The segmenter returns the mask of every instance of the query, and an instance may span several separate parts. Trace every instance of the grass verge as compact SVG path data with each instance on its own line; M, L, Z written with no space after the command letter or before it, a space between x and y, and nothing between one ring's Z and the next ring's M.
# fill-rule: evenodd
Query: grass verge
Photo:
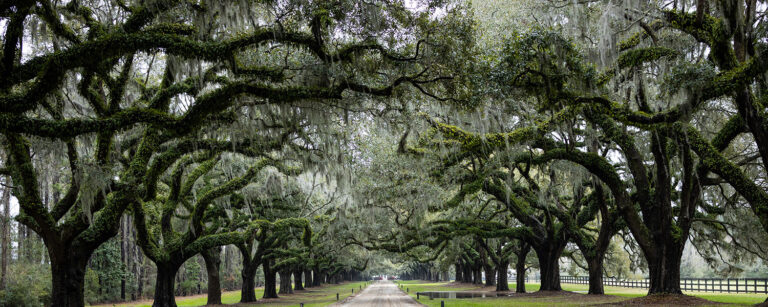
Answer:
M423 297L418 301L429 306L440 306L440 301L444 300L446 306L456 307L467 306L541 306L579 306L609 303L618 303L629 298L641 297L647 295L647 290L638 288L611 287L606 285L605 289L606 295L602 296L582 295L563 295L545 296L530 294L517 297L489 298L445 299L437 299L431 300ZM397 281L405 289L409 290L408 294L416 299L416 292L433 291L480 291L482 287L462 284L458 286L445 282L407 281ZM684 292L686 294L717 302L748 306L763 302L766 298L765 294L738 294L716 293ZM563 290L586 294L589 285L563 284ZM535 283L530 283L525 285L528 292L536 292L540 286ZM508 286L514 291L516 285L513 283Z
M282 295L277 299L259 299L256 303L250 304L237 304L240 299L240 291L229 291L222 293L222 304L236 304L236 306L298 306L301 302L306 307L326 306L336 302L336 293L339 293L339 300L343 300L352 294L352 288L356 294L363 288L367 286L368 282L351 282L347 283L325 285L301 291L295 291L295 294ZM176 302L179 307L188 307L205 306L207 299L206 295L196 295L198 296L177 297ZM109 306L120 307L150 307L153 300L145 300L118 304L95 305L105 307ZM256 297L259 298L263 296L263 289L260 288L256 290Z

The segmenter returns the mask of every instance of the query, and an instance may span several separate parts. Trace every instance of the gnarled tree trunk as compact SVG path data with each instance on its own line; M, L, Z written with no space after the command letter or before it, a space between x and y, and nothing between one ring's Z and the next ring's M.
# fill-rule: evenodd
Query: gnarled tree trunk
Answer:
M302 281L302 270L297 270L293 272L294 280L294 290L304 290L303 284Z
M540 291L558 291L562 290L560 281L559 268L559 259L565 244L545 244L547 245L535 249L539 261L541 280Z
M264 293L263 298L278 298L276 280L276 272L273 271L272 266L272 260L267 260L263 262L263 268L265 279Z
M482 267L479 265L477 265L477 266L473 268L473 283L476 284L482 284Z
M465 263L463 267L464 282L468 283L472 283L474 274L472 273L472 269L470 265Z
M515 265L516 275L516 293L526 293L525 281L526 273L526 260L527 256L530 251L531 247L527 243L523 243L520 250L516 252L517 258Z
M496 291L509 291L508 280L507 270L509 266L509 259L503 259L499 264L497 268L497 276Z
M304 288L308 288L313 286L313 279L312 272L310 269L306 269L304 272Z
M256 302L255 287L255 276L259 265L247 260L243 262L243 268L241 274L242 278L241 297L240 303Z
M175 277L180 265L175 263L156 263L157 269L157 274L155 288L153 307L176 307L175 298Z
M221 289L219 271L221 262L220 253L220 248L216 247L205 251L201 253L204 259L208 278L207 292L207 305L221 304Z
M320 286L324 278L320 271L320 270L319 266L316 265L313 269L313 276L312 280L314 282L312 283L314 287Z
M11 223L10 214L10 199L11 189L7 186L3 191L3 196L0 202L3 207L3 212L0 217L2 220L2 224L0 224L0 241L2 253L0 256L0 290L5 289L7 272L7 268L9 263L8 258L9 260L10 253L8 252L10 244L10 221Z
M604 294L603 279L603 265L604 253L599 253L593 257L587 258L588 271L589 275L589 287L588 294Z
M490 264L486 264L485 266L484 264L485 278L485 285L488 286L495 286L496 284L496 269L492 266Z
M294 292L293 291L291 283L291 272L287 270L283 270L278 273L280 278L280 286L278 294L291 294Z
M52 306L59 307L79 307L84 306L84 280L87 262L87 258L76 255L72 255L63 251L59 252L49 246L49 254L51 258L52 288L51 296L52 302Z
M659 253L653 257L645 257L648 261L649 270L650 286L648 294L668 293L673 294L682 294L680 283L680 268L683 246L671 242L668 244L658 244Z

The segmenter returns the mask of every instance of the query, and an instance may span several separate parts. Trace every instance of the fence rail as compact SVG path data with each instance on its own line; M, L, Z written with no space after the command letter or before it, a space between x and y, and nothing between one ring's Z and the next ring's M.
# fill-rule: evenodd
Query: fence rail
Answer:
M730 278L726 279L712 278L682 278L680 282L681 289L685 291L710 292L733 293L768 293L768 278L756 278L736 279ZM603 278L603 284L607 286L613 286L635 288L649 288L649 279L633 280L620 280L612 278ZM576 284L589 284L589 280L587 276L561 276L561 283Z

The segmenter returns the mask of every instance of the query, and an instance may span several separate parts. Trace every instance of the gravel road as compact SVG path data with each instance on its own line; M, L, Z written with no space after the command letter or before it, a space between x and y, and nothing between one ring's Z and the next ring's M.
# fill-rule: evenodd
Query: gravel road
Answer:
M359 294L344 301L330 306L334 306L377 307L405 307L426 306L421 304L401 290L391 281L379 281L374 283L365 289Z

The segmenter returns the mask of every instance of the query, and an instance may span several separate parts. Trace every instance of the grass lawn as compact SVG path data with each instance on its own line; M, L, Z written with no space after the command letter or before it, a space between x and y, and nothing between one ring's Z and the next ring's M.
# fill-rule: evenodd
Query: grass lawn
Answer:
M444 300L446 306L518 306L522 305L529 306L581 306L589 304L614 303L631 298L645 296L647 289L605 286L606 296L559 296L539 297L531 296L496 298L448 299L437 299L431 300L422 297L419 301L429 306L440 306L440 301ZM763 302L766 298L766 294L738 294L716 293L686 292L686 294L717 302L745 305L751 305ZM433 291L462 291L479 289L482 287L471 286L463 287L445 286L449 283L443 282L436 283L421 281L398 281L402 286L404 290L408 289L411 296L416 298L416 292ZM588 290L588 285L568 284L562 284L564 290L569 291L584 293ZM533 292L538 290L539 285L535 283L530 283L526 285L527 292ZM514 291L516 285L512 282L509 287Z
M305 307L326 306L336 302L336 293L339 293L339 299L342 300L352 294L352 289L357 293L361 287L365 288L367 282L353 282L334 285L327 285L303 291L298 291L294 294L288 295L280 295L280 299L271 299L267 300L259 299L256 303L239 305L237 306L297 306L303 302ZM199 296L181 297L177 297L176 302L178 306L183 307L202 306L206 304L207 299L205 295L197 295ZM222 303L227 304L234 304L239 302L240 298L240 291L230 291L222 293ZM118 304L96 305L99 306L132 307L150 307L152 303L151 299L145 301L141 301ZM256 297L260 299L263 294L263 289L256 289Z

